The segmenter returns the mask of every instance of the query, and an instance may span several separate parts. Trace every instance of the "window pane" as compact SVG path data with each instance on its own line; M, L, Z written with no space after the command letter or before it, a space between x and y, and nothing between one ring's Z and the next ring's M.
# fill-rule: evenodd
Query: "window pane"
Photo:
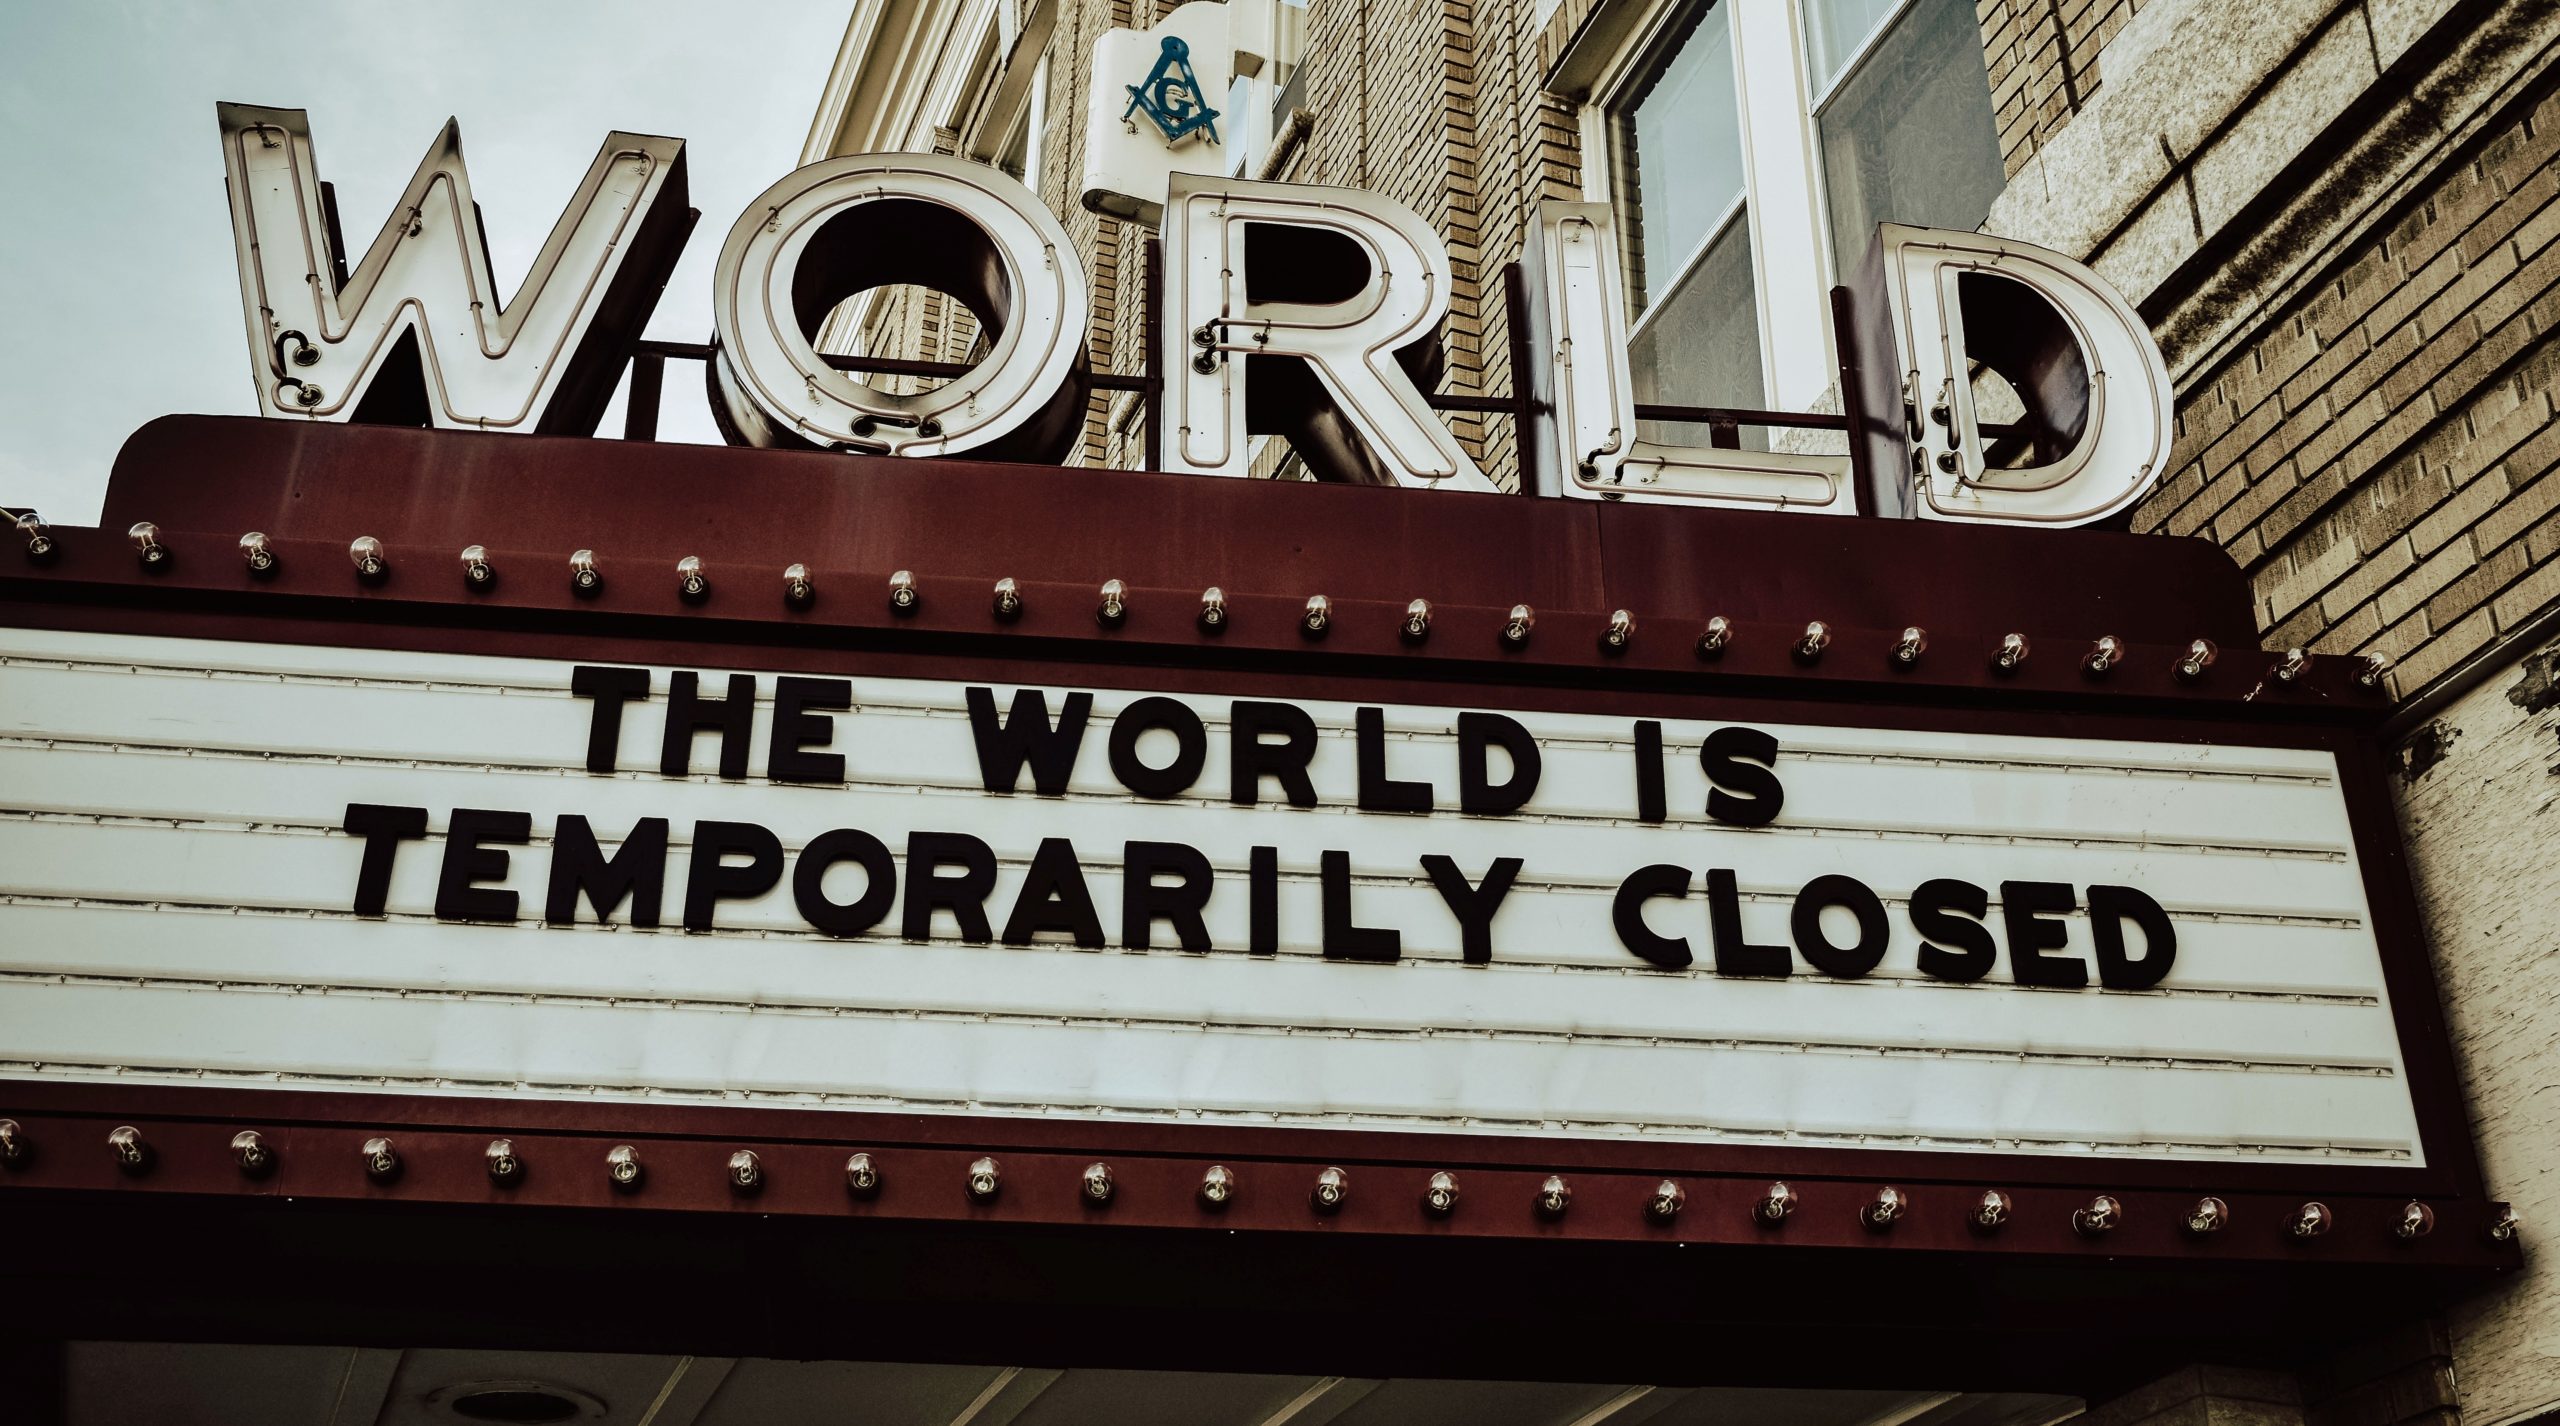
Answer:
M1621 213L1634 215L1627 274L1632 302L1642 312L1654 287L1676 273L1743 196L1745 184L1728 4L1706 5L1674 25L1659 42L1611 115ZM1657 274L1656 283L1647 283L1646 272Z
M1878 223L1889 221L1964 230L1977 229L2005 184L1973 0L1917 0L1827 103L1818 118L1836 269L1844 281L1864 257Z
M1637 402L1758 409L1766 405L1758 345L1758 322L1748 223L1738 213L1693 267L1647 317L1628 345L1632 384ZM1639 422L1640 436L1681 445L1704 446L1711 442L1704 424ZM1746 449L1766 450L1766 431L1747 427L1739 433Z
M1803 0L1813 92L1819 97L1838 76L1860 44L1897 9L1900 0Z

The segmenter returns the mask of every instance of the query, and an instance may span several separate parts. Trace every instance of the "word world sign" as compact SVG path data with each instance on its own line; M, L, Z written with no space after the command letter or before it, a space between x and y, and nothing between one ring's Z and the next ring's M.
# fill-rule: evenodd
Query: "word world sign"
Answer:
M729 232L714 272L714 410L733 444L1059 462L1079 446L1087 407L1090 286L1065 228L1026 188L996 169L934 154L871 154L825 160L790 173L749 203ZM264 414L506 431L592 432L688 230L683 141L611 133L513 301L498 301L455 126L431 147L372 247L347 271L302 111L219 105L247 337ZM1165 281L1154 361L1166 384L1152 411L1168 471L1244 476L1258 435L1284 435L1323 478L1488 491L1495 488L1417 386L1452 302L1453 268L1439 237L1410 209L1369 192L1171 172L1159 205ZM1871 510L1928 519L2066 526L2102 520L2129 507L2162 473L2172 430L2171 386L2144 321L2085 266L2055 253L1987 235L1885 225L1855 286L1862 367ZM1605 204L1543 202L1524 245L1531 371L1514 374L1541 403L1527 436L1549 494L1837 513L1859 508L1846 456L1680 448L1637 435L1616 221ZM827 364L814 344L830 312L854 293L906 282L948 291L979 317L990 345L973 370L929 392L892 394ZM1987 442L1975 406L1976 365L2002 376L2025 404L2031 440Z

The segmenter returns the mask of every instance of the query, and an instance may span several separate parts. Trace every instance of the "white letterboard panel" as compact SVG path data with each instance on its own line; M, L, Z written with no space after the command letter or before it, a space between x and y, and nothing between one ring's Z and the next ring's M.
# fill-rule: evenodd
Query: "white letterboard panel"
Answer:
M1229 804L1225 699L1183 695L1210 728L1208 764L1189 794L1155 802L1121 789L1104 756L1112 715L1142 694L1094 689L1094 716L1066 796L985 792L959 682L855 678L853 710L832 715L844 786L778 784L764 777L766 702L745 781L718 779L716 734L699 736L690 777L658 774L669 669L625 713L616 773L584 770L591 713L562 662L0 630L0 1075L1684 1141L2289 1162L2421 1163L2417 1126L2333 757L2315 751L1753 724L1778 739L1784 815L1765 828L1709 821L1698 745L1715 724L1664 717L1669 822L1638 822L1630 719L1514 711L1543 750L1538 795L1514 816L1460 816L1453 708L1386 706L1388 772L1436 787L1431 814L1358 812L1352 704L1301 702L1320 727L1314 809ZM974 834L999 858L989 915L1000 932L1040 839L1072 839L1111 947L965 945L945 918L930 941L901 940L896 911L863 937L821 936L796 914L788 874L765 896L723 904L712 932L679 929L694 821L759 822L792 854L829 828L863 828L898 852L915 830ZM2160 901L2178 929L2175 969L2150 991L2017 986L2004 956L1978 983L1924 977L1905 899L1931 877L2131 885ZM1870 976L1742 979L1713 972L1704 893L1648 903L1647 924L1696 948L1691 968L1657 970L1620 944L1610 914L1620 879L1651 862L1735 871L1749 940L1785 946L1795 891L1818 875L1851 873L1885 897L1894 939ZM669 818L664 926L541 923L553 827L575 812L609 845L642 816ZM1120 847L1129 839L1189 843L1216 867L1208 953L1120 946ZM456 807L529 811L534 832L499 885L522 893L515 924L439 921L433 913L446 816ZM354 802L426 807L431 833L399 851L384 917L352 914L363 843L340 828ZM1419 864L1445 853L1472 879L1502 855L1525 863L1494 923L1491 964L1461 960L1459 926ZM1402 934L1397 963L1349 963L1322 955L1320 854L1348 852L1355 918ZM1279 849L1278 953L1247 955L1247 856L1256 844ZM2090 926L2075 912L2063 956L2089 957ZM842 867L827 886L850 900L862 873ZM1142 754L1163 763L1171 735L1151 734Z

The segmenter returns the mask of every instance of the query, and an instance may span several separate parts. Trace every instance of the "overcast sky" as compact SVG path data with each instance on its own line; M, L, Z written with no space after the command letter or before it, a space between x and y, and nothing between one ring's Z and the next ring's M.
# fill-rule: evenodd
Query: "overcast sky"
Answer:
M335 184L348 242L368 244L445 119L458 118L501 289L510 296L610 129L685 138L693 205L703 213L648 334L698 342L710 334L709 266L745 202L794 167L851 8L851 0L438 1L433 4L251 4L228 0L0 2L0 228L0 505L37 508L57 524L93 524L113 457L126 435L153 416L174 412L255 412L214 106L224 100L308 110L323 179ZM669 369L663 438L714 441L697 368L680 362ZM605 429L619 433L619 398Z

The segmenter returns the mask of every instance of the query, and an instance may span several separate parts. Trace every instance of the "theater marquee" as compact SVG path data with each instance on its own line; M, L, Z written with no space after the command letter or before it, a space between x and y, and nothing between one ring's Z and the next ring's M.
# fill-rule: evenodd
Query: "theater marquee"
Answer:
M2335 757L2314 750L1693 719L1666 697L1662 719L565 663L14 630L0 637L1 773L22 813L0 825L15 992L0 1002L0 1032L45 1075L760 1103L1299 1126L2317 1163L2424 1162Z

